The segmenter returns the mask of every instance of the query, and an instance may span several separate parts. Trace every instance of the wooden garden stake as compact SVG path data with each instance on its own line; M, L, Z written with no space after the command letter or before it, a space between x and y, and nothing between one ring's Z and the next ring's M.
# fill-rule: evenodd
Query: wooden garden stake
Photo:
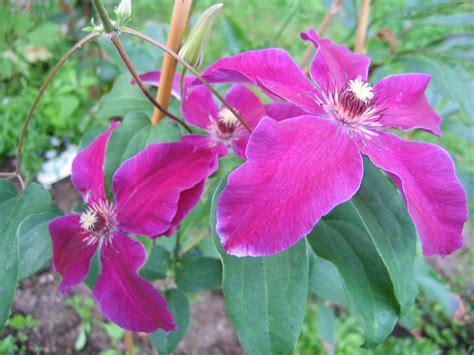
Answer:
M192 4L192 0L175 0L168 38L167 41L167 46L175 52L178 52L185 32ZM156 100L158 102L166 109L168 108L170 100L173 81L176 70L177 62L172 56L165 53L162 66L160 81L157 93ZM156 124L165 117L165 114L155 108L151 120L153 124Z

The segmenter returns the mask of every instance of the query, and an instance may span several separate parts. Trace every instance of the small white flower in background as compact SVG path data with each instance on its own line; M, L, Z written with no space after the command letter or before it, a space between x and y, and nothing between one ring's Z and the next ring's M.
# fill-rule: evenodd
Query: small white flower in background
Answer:
M49 186L71 175L72 163L74 159L78 152L78 147L74 145L70 145L67 150L63 152L58 156L55 157L48 160L43 164L41 172L38 174L37 179L39 183L45 186Z
M30 63L35 64L39 62L45 62L52 58L53 55L47 48L43 47L35 47L31 45L28 45L25 49L24 55L25 55L26 60Z

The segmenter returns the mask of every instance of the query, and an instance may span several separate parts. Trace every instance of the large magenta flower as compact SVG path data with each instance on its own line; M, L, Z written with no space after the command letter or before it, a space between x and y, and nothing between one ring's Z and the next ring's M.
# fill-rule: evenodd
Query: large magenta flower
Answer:
M49 229L52 240L54 269L63 276L60 288L64 292L82 282L87 275L92 257L100 249L101 270L93 294L105 316L111 321L128 330L135 331L152 332L159 328L170 331L176 328L163 296L150 283L139 276L138 271L145 262L146 254L143 245L126 234L153 236L162 235L182 220L188 211L197 203L206 178L216 170L217 163L215 155L208 151L195 149L192 145L183 142L153 144L123 163L113 176L113 188L114 202L109 202L104 186L104 162L106 145L115 123L78 155L73 162L72 182L81 194L88 207L82 214L69 213L50 222Z
M273 254L289 248L311 231L316 223L336 206L350 199L359 188L363 173L362 155L368 156L373 163L387 172L401 191L422 242L424 255L447 255L461 247L463 225L467 219L466 194L455 175L453 162L446 151L433 144L404 140L386 130L392 128L408 130L417 128L440 135L440 118L431 108L424 95L431 76L424 74L406 74L387 77L374 86L367 82L370 60L367 56L354 54L344 46L334 44L328 39L321 39L311 30L302 37L313 42L318 49L309 71L314 83L309 80L286 52L278 49L251 51L217 61L204 72L204 77L211 82L240 82L258 85L271 97L289 102L306 113L280 122L267 117L260 121L247 146L247 162L230 174L227 186L219 199L217 229L224 247L230 254L259 256Z
M228 148L232 148L236 155L245 159L245 149L250 136L248 132L233 113L225 105L218 106L211 91L203 85L187 90L189 86L194 80L194 76L186 76L183 84L185 95L180 94L180 80L181 76L177 73L173 85L173 95L182 101L182 109L183 115L187 122L204 130L206 135L193 134L184 136L183 141L192 143L198 146L211 148L220 156L228 155ZM226 101L237 111L249 127L253 129L266 114L265 107L257 96L249 89L241 85L233 85L225 96ZM141 75L142 82L155 86L159 86L160 74L158 70Z

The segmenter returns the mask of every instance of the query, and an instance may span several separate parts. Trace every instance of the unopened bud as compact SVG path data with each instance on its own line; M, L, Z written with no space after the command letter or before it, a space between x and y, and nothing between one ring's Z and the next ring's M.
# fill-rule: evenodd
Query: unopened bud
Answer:
M115 12L117 17L117 21L119 25L124 25L131 18L132 8L132 0L122 0L118 7L116 8Z
M205 48L211 32L211 30L217 16L223 7L223 3L219 3L208 8L200 17L189 33L182 46L178 54L186 61L193 66L199 66L202 62Z

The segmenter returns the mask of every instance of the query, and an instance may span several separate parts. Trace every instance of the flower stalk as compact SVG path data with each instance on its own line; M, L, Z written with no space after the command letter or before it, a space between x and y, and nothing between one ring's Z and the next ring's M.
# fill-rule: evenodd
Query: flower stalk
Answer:
M103 28L106 33L111 33L115 31L115 29L112 23L102 2L102 0L92 0L93 5L101 21Z

